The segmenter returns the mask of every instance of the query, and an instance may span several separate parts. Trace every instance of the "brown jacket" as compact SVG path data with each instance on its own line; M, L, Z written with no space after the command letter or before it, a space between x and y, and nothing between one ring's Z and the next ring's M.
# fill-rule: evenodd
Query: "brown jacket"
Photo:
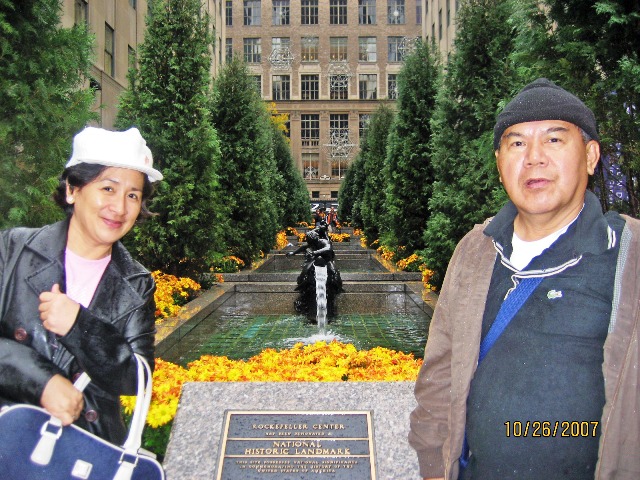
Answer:
M466 421L466 402L478 359L483 313L496 255L491 238L483 234L484 225L478 225L459 243L451 259L430 328L424 363L416 383L415 391L418 407L411 413L409 442L417 451L421 476L426 477L443 477L450 480L457 479ZM605 343L603 368L606 400L601 420L601 435L595 479L638 480L640 476L640 362L639 336L640 314L640 221L625 216L626 224L622 236L614 289L614 301L609 334Z

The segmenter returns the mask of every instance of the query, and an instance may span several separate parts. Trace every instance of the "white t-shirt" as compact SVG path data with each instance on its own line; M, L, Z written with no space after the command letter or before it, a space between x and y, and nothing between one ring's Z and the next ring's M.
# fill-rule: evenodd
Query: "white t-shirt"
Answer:
M512 244L513 250L509 260L511 264L519 270L521 270L529 264L533 258L541 254L546 249L550 247L560 236L566 232L569 227L574 223L577 218L577 216L572 222L559 230L541 239L533 241L525 241L519 238L514 231L512 239Z

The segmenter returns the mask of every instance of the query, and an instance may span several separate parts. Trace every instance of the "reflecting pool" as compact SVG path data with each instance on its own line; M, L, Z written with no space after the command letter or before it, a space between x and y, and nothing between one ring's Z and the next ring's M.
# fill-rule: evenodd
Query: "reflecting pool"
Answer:
M430 318L419 297L402 285L371 286L366 285L350 285L351 293L341 294L338 298L338 315L329 322L325 331L320 331L317 325L304 316L291 313L295 293L290 285L269 287L277 291L253 291L257 286L240 286L220 301L220 305L211 313L199 321L192 322L157 346L156 355L168 361L184 366L206 354L228 357L232 359L246 359L258 354L265 348L283 349L288 348L299 342L306 344L334 340L354 344L358 349L366 350L379 346L412 354L422 359Z

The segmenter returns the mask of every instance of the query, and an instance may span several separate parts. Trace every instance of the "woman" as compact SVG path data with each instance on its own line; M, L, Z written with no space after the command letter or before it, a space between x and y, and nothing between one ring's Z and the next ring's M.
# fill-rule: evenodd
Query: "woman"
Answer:
M68 213L66 220L38 229L16 228L0 232L0 405L27 403L42 406L66 425L73 423L115 444L123 443L127 432L120 413L119 396L135 394L137 382L134 352L143 355L153 367L155 324L154 282L148 271L134 260L120 242L138 219L150 215L145 204L153 190L151 183L162 179L161 173L152 168L152 154L136 128L120 133L89 127L75 136L72 155L62 175L54 199ZM73 382L84 371L92 378L83 394L73 387Z
M334 233L337 227L337 213L333 207L331 207L329 212L326 216L326 221L328 225L328 229L330 233Z

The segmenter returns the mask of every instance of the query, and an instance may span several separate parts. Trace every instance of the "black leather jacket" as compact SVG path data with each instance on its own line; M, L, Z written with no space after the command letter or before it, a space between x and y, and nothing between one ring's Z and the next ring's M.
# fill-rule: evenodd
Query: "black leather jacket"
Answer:
M0 405L23 403L38 405L45 386L52 376L60 374L73 381L85 370L92 380L84 392L85 407L77 425L113 443L122 444L126 436L126 429L121 417L120 395L134 395L136 390L136 364L133 353L139 353L145 357L153 368L155 321L154 282L148 271L133 259L121 243L113 244L112 257L97 288L89 308L81 308L75 323L67 335L61 337L45 330L39 317L39 294L50 290L55 282L65 291L64 255L67 238L68 220L37 229L17 228L0 232L0 351Z

